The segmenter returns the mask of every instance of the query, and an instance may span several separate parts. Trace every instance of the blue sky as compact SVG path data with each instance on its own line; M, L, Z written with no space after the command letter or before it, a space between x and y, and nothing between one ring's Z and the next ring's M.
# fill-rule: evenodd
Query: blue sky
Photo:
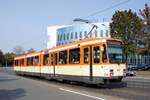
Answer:
M0 49L4 52L11 52L15 46L21 46L26 50L33 48L39 50L47 46L45 44L46 43L47 35L47 26L50 25L56 25L71 24L73 19L76 18L84 18L91 14L117 4L121 2L127 0L0 0ZM138 10L144 8L144 4L147 3L150 7L150 0L129 0L129 1L121 5L114 8L90 17L87 19L97 19L102 22L104 18L106 22L107 21L110 21L112 16L116 10L126 10L131 9L136 12L140 11Z

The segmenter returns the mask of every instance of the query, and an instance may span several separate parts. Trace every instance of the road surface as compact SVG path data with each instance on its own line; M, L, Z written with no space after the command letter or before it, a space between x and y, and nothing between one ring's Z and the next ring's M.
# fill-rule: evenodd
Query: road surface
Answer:
M150 79L138 78L128 78L124 79L122 83L116 84L111 84L111 85L107 87L99 86L86 86L82 84L76 84L78 83L71 84L45 80L37 78L29 77L18 76L14 74L11 70L0 70L0 100L149 100L150 96Z

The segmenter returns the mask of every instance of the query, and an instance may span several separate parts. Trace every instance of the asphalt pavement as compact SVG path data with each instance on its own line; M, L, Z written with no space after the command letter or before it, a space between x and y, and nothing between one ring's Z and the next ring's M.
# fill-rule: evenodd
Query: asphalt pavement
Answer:
M8 69L6 68L4 69L0 69L0 100L149 100L150 96L150 79L145 78L147 79L137 77L133 77L125 78L122 83L117 84L113 84L107 87L99 86L88 86L81 84L75 84L77 83L71 84L54 81L50 81L38 78L32 77L18 76L13 73L12 69Z
M36 79L27 77L17 76L13 74L8 74L7 72L1 71L0 72L0 100L115 100L119 100L121 99L117 97L113 97L113 99L112 98L112 96L108 96L103 94L99 94L92 92L88 91L80 90L80 88L76 88L68 87L62 84L62 86L59 82L58 84L54 82L42 81L40 79Z

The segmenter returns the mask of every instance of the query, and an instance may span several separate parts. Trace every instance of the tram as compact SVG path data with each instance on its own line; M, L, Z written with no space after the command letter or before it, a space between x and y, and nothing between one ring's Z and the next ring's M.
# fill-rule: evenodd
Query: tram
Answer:
M29 75L42 77L48 79L65 80L81 82L93 84L104 84L108 82L112 82L114 81L121 82L122 78L124 77L126 72L126 68L125 63L123 59L122 45L122 41L118 39L108 38L86 38L88 39L81 40L66 44L47 49L41 50L41 51L23 55L15 57L14 60L14 71L18 74L25 75Z

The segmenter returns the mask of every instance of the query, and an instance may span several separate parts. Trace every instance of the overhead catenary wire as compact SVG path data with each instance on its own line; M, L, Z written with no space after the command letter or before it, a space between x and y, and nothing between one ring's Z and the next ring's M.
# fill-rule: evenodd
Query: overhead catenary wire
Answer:
M83 18L84 19L86 19L90 17L94 16L98 14L106 11L114 8L124 4L130 1L131 0L126 0L124 1L123 1L119 3L106 8L99 11L93 13Z

